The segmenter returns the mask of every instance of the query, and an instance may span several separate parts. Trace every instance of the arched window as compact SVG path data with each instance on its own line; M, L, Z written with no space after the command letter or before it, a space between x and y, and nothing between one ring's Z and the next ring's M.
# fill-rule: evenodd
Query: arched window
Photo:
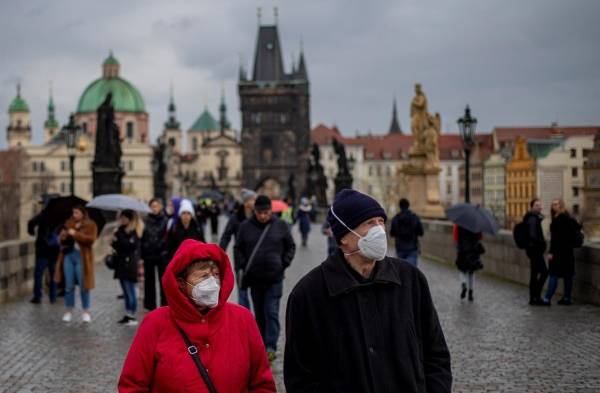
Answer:
M126 138L130 140L132 140L134 137L134 122L130 121L129 120L126 124Z

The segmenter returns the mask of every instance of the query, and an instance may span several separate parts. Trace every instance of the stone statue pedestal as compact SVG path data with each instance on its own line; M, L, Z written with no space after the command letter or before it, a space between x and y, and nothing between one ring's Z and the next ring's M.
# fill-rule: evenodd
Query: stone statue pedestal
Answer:
M439 189L439 180L438 176L441 170L438 162L431 162L424 153L416 152L409 153L409 162L403 166L401 170L407 186L407 193L406 197L410 202L410 206L413 211L424 218L429 218L438 219L445 218L445 212L440 202Z

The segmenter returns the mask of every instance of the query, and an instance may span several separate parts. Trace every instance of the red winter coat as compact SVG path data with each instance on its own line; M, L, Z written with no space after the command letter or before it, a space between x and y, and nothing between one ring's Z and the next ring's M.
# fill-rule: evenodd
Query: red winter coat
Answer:
M199 373L175 324L179 325L198 348L201 359L219 393L264 392L277 392L260 333L252 314L246 309L236 304L226 302L235 284L229 259L222 249L215 245L192 240L184 240L167 268L162 280L169 306L159 308L146 315L137 332L125 361L118 385L119 392L209 392ZM175 275L193 261L199 259L209 259L217 263L220 271L221 287L218 305L203 316L195 307L193 302L179 289Z

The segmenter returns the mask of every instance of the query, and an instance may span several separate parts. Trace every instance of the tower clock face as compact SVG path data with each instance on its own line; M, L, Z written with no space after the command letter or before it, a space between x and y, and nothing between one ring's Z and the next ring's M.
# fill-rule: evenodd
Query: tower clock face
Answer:
M272 50L273 48L273 44L269 42L269 43L266 44L266 48L269 50Z

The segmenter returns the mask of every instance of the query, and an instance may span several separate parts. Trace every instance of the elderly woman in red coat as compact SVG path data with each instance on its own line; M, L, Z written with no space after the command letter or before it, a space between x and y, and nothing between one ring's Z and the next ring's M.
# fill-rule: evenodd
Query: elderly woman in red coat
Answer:
M220 393L254 392L259 393L275 392L276 388L260 334L252 314L245 308L227 301L233 288L234 280L229 259L222 249L215 245L187 239L182 244L167 268L162 280L169 305L155 310L146 315L134 339L124 364L118 385L119 392L210 392L190 352L180 329L197 349L201 360L216 391Z

